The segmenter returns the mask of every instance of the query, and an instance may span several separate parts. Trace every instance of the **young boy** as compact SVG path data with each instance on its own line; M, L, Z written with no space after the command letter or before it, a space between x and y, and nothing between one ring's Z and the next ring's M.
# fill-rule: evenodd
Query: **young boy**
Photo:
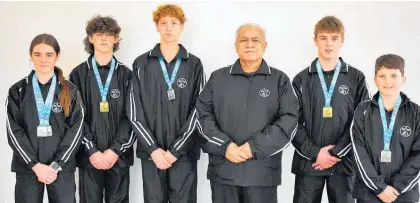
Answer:
M418 105L411 101L405 94L401 92L401 87L405 84L406 78L404 75L404 59L398 55L388 54L379 57L376 61L375 68L375 75L374 80L377 87L378 91L371 100L359 104L354 114L351 130L351 137L357 171L354 188L354 195L358 203L402 202L406 203L419 201L419 194L418 181L420 176L420 109Z
M292 172L296 175L294 199L295 203L321 203L324 185L327 185L328 200L332 203L354 203L351 192L353 185L354 173L351 160L347 153L351 150L350 137L350 125L354 110L359 103L370 98L363 73L345 62L338 54L344 42L344 27L342 22L334 16L326 16L315 25L314 40L318 50L318 56L309 67L300 72L293 80L293 86L300 103L299 127L292 144L296 148L292 165Z
M194 203L198 200L196 196L197 178L197 161L200 156L200 149L196 134L197 113L194 107L197 98L205 82L204 72L200 59L189 53L179 42L179 37L183 30L186 18L182 9L175 5L161 5L153 14L153 19L156 24L156 29L160 34L160 42L151 50L138 57L133 64L133 76L130 97L127 101L127 111L134 131L138 138L137 157L141 159L143 178L144 202L149 203L173 202L182 203Z
M86 112L84 131L83 146L77 156L79 171L79 194L81 203L102 203L105 195L105 203L129 203L129 167L133 165L133 153L132 146L136 139L132 131L131 126L125 112L125 108L132 72L112 55L119 49L119 36L121 29L116 20L110 17L94 16L88 23L86 27L85 49L90 55L87 60L76 67L70 74L70 79L80 90Z

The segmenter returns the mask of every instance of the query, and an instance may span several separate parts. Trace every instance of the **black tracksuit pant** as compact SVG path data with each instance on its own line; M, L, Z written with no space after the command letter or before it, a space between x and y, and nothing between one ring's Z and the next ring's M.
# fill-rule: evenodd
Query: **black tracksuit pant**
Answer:
M277 186L251 186L245 187L228 185L216 183L214 181L210 181L211 183L212 197L212 203L277 203Z
M129 203L129 188L130 178L129 167L115 167L108 170L98 170L95 168L79 168L79 189L80 203L104 203L104 195L105 197L105 203Z
M327 189L328 203L354 203L355 200L352 196L352 192L354 180L354 176L349 176L345 174L336 174L328 176L310 176L296 175L295 180L295 189L293 203L321 203L324 186L326 184Z
M152 160L141 160L142 168L143 187L144 197L144 203L197 203L197 160L189 161L176 161L168 170L162 170L158 169Z
M16 173L15 198L15 203L42 203L43 201L45 184L38 181L37 176L33 173ZM49 203L76 203L75 194L75 189L76 191L74 172L68 173L61 173L59 172L56 180L52 184L46 185Z

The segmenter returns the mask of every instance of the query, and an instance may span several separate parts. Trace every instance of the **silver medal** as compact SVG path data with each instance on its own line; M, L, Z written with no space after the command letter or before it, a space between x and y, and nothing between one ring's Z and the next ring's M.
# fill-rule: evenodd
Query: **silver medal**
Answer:
M171 89L167 91L169 101L170 100L174 100L175 98L175 93L174 89Z
M37 136L40 137L48 137L52 136L52 130L51 126L38 126L37 129Z
M391 161L392 154L391 151L381 151L381 162L388 163L392 162Z

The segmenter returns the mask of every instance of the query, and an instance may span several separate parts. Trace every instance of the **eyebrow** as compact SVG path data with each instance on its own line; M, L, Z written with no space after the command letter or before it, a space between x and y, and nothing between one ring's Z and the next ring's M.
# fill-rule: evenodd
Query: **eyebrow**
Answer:
M251 39L253 40L258 39L260 38L258 37L252 37ZM249 37L242 37L239 39L249 39Z
M47 52L46 54L49 55L53 55L55 53L51 52ZM32 54L42 54L39 52L35 52Z

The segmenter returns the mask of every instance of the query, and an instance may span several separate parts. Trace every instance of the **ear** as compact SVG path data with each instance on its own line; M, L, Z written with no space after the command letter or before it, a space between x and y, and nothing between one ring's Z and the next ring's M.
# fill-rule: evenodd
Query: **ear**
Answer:
M405 74L402 78L403 82L404 85L406 82L406 77Z
M264 42L263 45L263 51L264 53L266 49L268 44L266 43L268 42Z
M181 29L181 33L182 32L184 31L184 24L182 24L180 25Z
M62 53L58 53L57 56L56 61L60 58L61 54Z
M89 42L93 44L93 40L92 36L89 35L88 38Z
M376 75L373 77L375 85L378 87L378 83Z
M114 44L118 43L121 39L120 39L119 35L115 35L114 38Z

